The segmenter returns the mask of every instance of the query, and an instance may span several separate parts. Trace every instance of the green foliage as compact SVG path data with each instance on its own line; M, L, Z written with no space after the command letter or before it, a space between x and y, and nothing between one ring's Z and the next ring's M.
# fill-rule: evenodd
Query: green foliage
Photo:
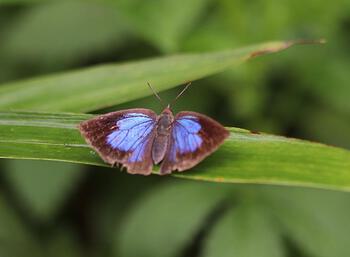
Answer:
M262 257L280 257L285 256L285 251L278 230L271 217L266 209L266 206L261 206L260 204L248 202L232 208L225 213L206 240L206 246L204 250L204 256L208 257L221 256L232 256L232 252L227 251L228 248L232 248L235 255L245 257L253 257L258 255ZM253 247L251 247L251 242L255 242Z
M263 134L256 134L246 130L231 127L231 135L217 152L190 171L174 175L179 177L216 182L235 182L292 185L302 185L350 190L350 152L342 149L305 141ZM92 117L88 115L10 112L12 113L0 113L0 140L2 147L0 151L0 158L16 158L54 160L107 166L90 147L86 145L77 128L79 122Z
M240 49L209 53L180 55L122 64L100 66L56 75L35 78L30 80L7 84L0 86L0 109L16 109L58 111L89 111L133 100L152 93L145 84L147 81L156 85L158 91L170 88L186 81L191 81L226 70L251 58L268 53L280 51L300 42L280 42L276 41ZM79 101L77 101L76 95L79 95Z
M14 210L12 210L8 203L2 194L0 198L0 226L1 224L0 235L1 241L0 254L3 256L13 256L17 257L25 255L29 252L31 253L31 256L40 256L40 252L38 243L36 239L31 234L27 227L24 225L19 216Z
M103 5L91 2L63 1L61 2L48 1L48 3L39 6L28 11L18 19L14 25L15 29L10 31L3 43L2 50L7 61L15 61L14 56L19 56L28 60L37 60L32 64L35 68L39 68L50 71L50 69L69 66L73 63L85 58L88 53L95 52L99 55L113 44L120 44L125 38L123 26L119 21L114 12ZM98 32L92 34L91 31Z
M257 256L288 256L288 252L298 254L297 249L303 249L308 256L315 256L328 257L349 255L350 251L347 241L349 226L341 222L349 212L349 195L344 193L292 188L269 188L265 186L255 187L230 187L226 185L216 185L194 182L178 182L174 183L166 182L139 196L132 206L126 210L122 220L122 226L117 226L116 240L113 245L117 256L139 256L140 252L144 256L178 256L192 250L189 243L191 237L200 256L240 256L244 257ZM198 229L200 216L203 230ZM210 205L215 206L209 213L207 209ZM197 234L193 235L194 228Z
M222 256L245 257L250 256L337 257L350 256L348 218L350 214L348 193L286 187L247 185L253 183L313 186L343 190L349 190L349 152L333 146L350 149L349 82L349 1L291 0L287 1L201 0L172 1L168 0L95 0L85 1L1 0L0 8L0 156L12 159L44 159L93 164L83 165L34 160L0 160L0 256L93 256L119 257L138 256ZM160 108L144 83L149 80L164 99L171 99L179 91L173 86L201 78L173 107L180 110L192 110L208 114L228 126L264 131L270 134L252 134L247 130L232 128L230 138L221 149L191 171L167 177L153 176L146 177L132 176L104 166L99 157L87 147L76 129L76 124L92 115L59 113L60 111L101 113L131 107ZM290 49L282 54L254 59L246 65L237 66L245 55L241 46L252 45L254 52L262 46L258 42L294 38L326 38L328 43L321 47L301 47ZM274 136L272 134L321 142L331 146ZM208 183L200 180L246 183L239 186L234 183ZM18 112L19 109L42 112ZM220 60L220 53L229 54Z
M193 0L186 2L186 8L184 8L183 2L170 0L150 0L146 1L140 0L123 0L119 1L109 0L104 1L114 3L119 12L130 22L132 28L136 33L158 46L163 52L172 52L178 50L185 35L189 33L194 25L195 22L205 10L210 1L208 0Z
M350 253L347 237L350 229L350 225L343 222L350 212L349 199L349 195L340 193L319 191L307 191L303 189L293 190L295 189L280 193L274 190L268 190L264 191L267 204L275 214L277 220L284 229L284 233L288 235L289 239L296 244L308 254L311 256L318 256L322 257L331 256L348 256Z
M225 197L226 190L219 190L214 186L208 186L203 184L183 183L174 183L168 183L162 187L152 192L130 209L130 214L126 216L121 228L121 233L117 235L116 242L116 256L162 256L167 257L174 256L193 238L195 238L198 231L212 211ZM172 247L157 248L157 245L166 245L171 242ZM164 235L162 231L168 231L169 235ZM170 197L173 201L167 201ZM132 247L136 244L139 247ZM205 201L201 200L205 197Z
M83 175L80 167L76 165L54 162L48 162L44 161L40 162L36 161L29 161L25 162L21 161L12 161L7 163L5 176L7 180L11 183L17 192L18 196L24 207L29 209L33 216L37 216L39 220L53 219L66 200L66 196L70 194L74 187Z

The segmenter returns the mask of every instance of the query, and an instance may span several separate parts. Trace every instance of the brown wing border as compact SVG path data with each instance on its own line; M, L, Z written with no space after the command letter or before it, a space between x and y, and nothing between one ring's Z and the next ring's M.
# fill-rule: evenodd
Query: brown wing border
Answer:
M119 165L126 169L128 173L147 175L151 174L153 166L153 162L151 156L151 149L155 133L154 134L155 128L152 130L151 135L148 139L149 141L146 146L146 157L140 162L131 163L127 161L132 152L127 152L114 149L106 143L106 137L116 129L116 122L122 118L124 114L133 113L138 113L147 115L156 122L157 118L157 114L153 111L149 109L137 108L133 109L128 109L109 113L97 116L91 119L81 122L78 126L80 132L86 141L99 155L105 162L114 166Z

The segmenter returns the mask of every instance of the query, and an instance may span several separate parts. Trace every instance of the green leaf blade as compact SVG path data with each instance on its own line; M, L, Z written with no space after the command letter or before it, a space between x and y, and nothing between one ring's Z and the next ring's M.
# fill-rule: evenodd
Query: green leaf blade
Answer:
M212 160L213 156L208 157L205 167L200 164L192 171L175 176L211 181L242 183L247 183L290 185L318 186L323 185L327 187L348 187L348 182L350 174L350 152L346 150L322 144L296 139L264 134L256 134L249 131L235 128L231 128L231 136L219 150L216 158Z
M0 86L0 110L25 110L46 111L86 112L130 101L152 94L146 85L146 81L155 85L157 91L165 90L188 81L192 81L221 72L252 58L261 55L280 51L296 44L309 43L301 41L275 41L256 45L244 48L210 53L177 55L121 64L110 64L57 74L34 78L22 81L5 84Z
M191 170L183 173L175 173L174 176L190 179L231 183L249 183L316 187L350 191L350 151L334 147L306 141L264 134L257 134L243 129L231 128L231 135L219 150ZM81 121L93 117L92 115L74 114L35 113L13 112L1 112L0 117L0 158L31 159L40 159L62 161L103 166L108 166L100 158L84 141L77 129L77 124Z

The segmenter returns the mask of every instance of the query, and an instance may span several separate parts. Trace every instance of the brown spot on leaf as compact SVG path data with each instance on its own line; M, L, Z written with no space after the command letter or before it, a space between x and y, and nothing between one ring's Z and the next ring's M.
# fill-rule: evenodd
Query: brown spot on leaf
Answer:
M275 46L268 47L264 49L257 51L251 53L249 57L249 58L253 58L259 56L272 53L281 51L286 49L292 46L296 45L315 44L322 44L326 43L326 40L324 39L311 40L305 39L300 39L298 40L287 41L283 44L279 44Z
M253 130L250 130L250 133L255 134L261 134L261 132Z

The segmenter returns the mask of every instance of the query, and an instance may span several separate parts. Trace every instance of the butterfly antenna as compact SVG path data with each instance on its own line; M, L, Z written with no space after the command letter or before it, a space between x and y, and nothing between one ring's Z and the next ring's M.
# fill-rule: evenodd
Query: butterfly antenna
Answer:
M160 102L163 107L165 107L165 103L164 102L160 97L158 94L153 88L149 82L147 82L147 84L155 96Z
M192 83L193 82L189 82L183 89L176 97L171 103L172 106L180 97L189 87Z

